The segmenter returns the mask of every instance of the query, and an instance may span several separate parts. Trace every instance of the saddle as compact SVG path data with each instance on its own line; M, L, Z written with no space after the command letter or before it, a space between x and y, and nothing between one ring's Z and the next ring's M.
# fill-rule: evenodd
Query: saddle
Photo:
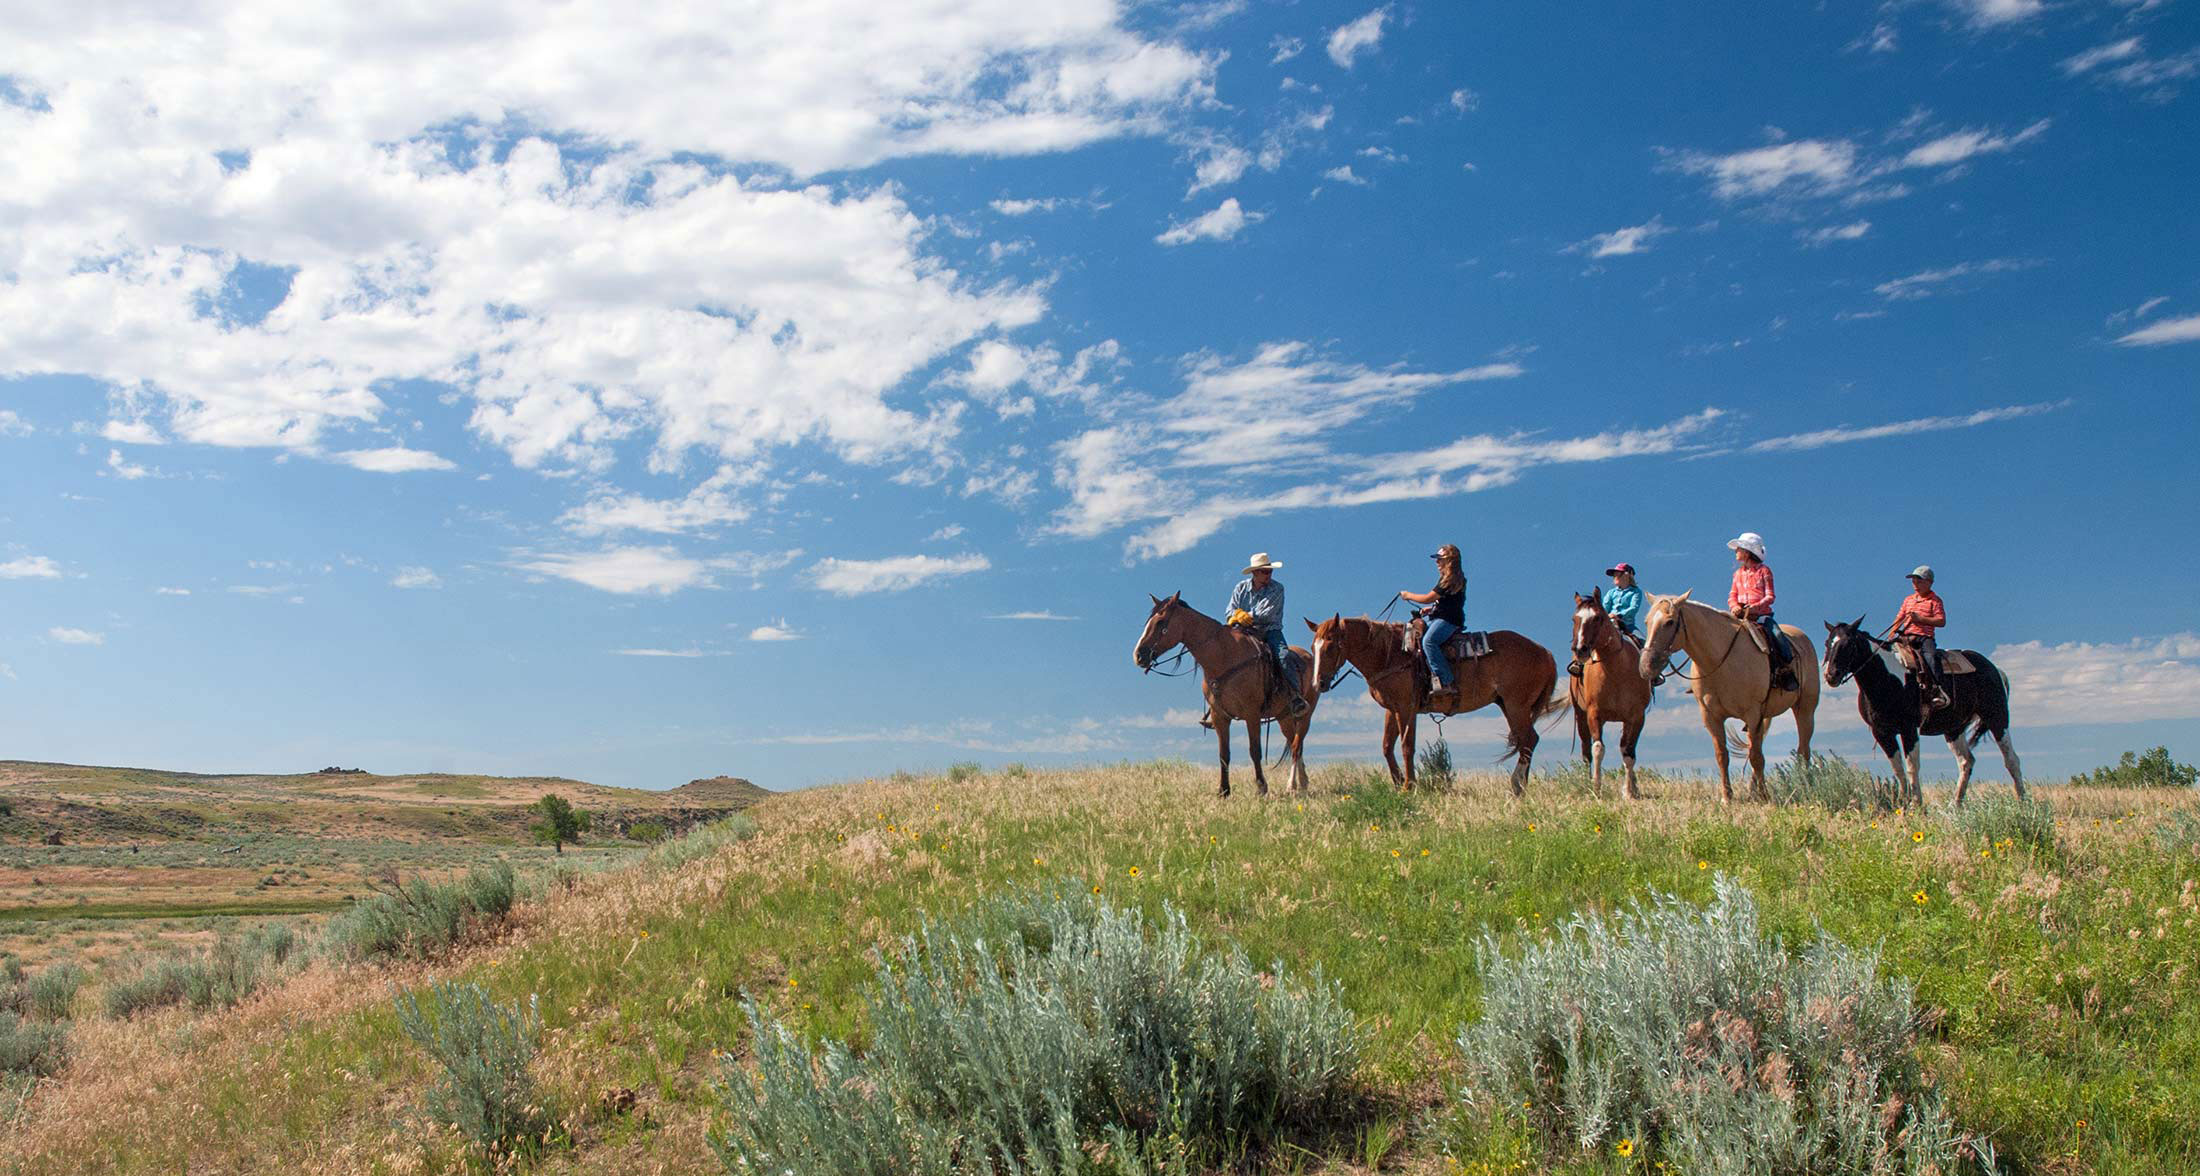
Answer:
M1967 656L1965 651L1953 649L1936 649L1935 674L1942 676L1967 674L1977 672L1976 664ZM1904 669L1913 674L1921 670L1919 652L1916 647L1905 641L1895 641L1894 646L1897 657Z
M1492 648L1488 631L1462 631L1445 643L1443 653L1453 661L1470 660L1491 654ZM1427 625L1425 618L1416 617L1406 625L1401 648L1403 652L1420 656Z

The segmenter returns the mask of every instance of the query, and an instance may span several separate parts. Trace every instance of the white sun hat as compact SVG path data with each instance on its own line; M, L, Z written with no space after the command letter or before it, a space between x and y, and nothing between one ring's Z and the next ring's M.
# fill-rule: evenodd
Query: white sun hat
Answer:
M1755 532L1743 532L1725 545L1730 549L1743 550L1748 551L1760 560L1764 559L1766 547L1763 537Z
M1269 553L1261 552L1252 556L1248 564L1243 570L1243 574L1250 574L1255 571L1263 569L1275 569L1283 567L1283 562L1270 560Z
M1928 565L1921 564L1908 573L1908 577L1922 580L1928 583L1933 582L1935 578L1933 569Z

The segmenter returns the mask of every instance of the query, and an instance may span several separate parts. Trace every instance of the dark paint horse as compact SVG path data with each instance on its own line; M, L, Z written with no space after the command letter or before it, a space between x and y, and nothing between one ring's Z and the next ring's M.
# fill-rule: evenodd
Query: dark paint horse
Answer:
M1289 785L1295 791L1307 791L1308 779L1303 762L1304 743L1319 695L1313 690L1312 659L1306 650L1295 648L1300 681L1270 687L1272 656L1265 641L1203 614L1182 602L1181 591L1165 599L1154 597L1152 611L1134 649L1134 663L1149 672L1157 659L1181 644L1201 668L1203 693L1210 709L1218 742L1219 760L1218 796L1230 796L1229 777L1231 722L1243 720L1259 793L1267 795L1261 738L1262 720L1274 718L1291 754ZM1294 690L1307 701L1307 708L1295 718L1288 715L1288 699Z
M1939 676L1951 704L1933 710L1921 725L1919 682L1900 665L1892 645L1864 631L1862 616L1853 623L1827 623L1824 660L1826 684L1836 687L1852 677L1857 683L1859 714L1892 767L1898 783L1913 804L1923 807L1918 744L1921 735L1944 735L1959 764L1956 804L1963 804L1975 763L1974 747L1988 734L1994 737L2019 798L2026 795L2020 764L2010 732L2010 684L2005 674L1982 654L1968 650L1958 651L1975 665L1975 672Z

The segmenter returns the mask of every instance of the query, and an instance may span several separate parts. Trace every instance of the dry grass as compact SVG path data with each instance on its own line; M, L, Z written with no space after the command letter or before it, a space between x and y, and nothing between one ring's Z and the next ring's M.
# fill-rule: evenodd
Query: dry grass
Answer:
M701 1138L715 1107L706 1090L715 1050L742 1048L736 994L747 991L808 1033L861 1036L859 988L871 954L922 920L1010 887L1076 884L1149 908L1171 900L1207 935L1338 978L1377 1042L1369 1076L1391 1100L1361 1146L1303 1160L1300 1172L1354 1173L1395 1134L1381 1171L1446 1172L1445 1149L1471 1155L1476 1130L1449 1109L1457 1065L1444 1042L1478 1008L1469 941L1482 929L1527 936L1579 909L1611 907L1651 886L1701 898L1715 866L1764 895L1768 925L1800 939L1816 918L1853 944L1885 943L1890 968L1919 980L1922 998L1950 1010L1934 1056L1966 1120L1997 1135L2036 1171L2176 1172L2200 1163L2200 1143L2177 1148L2164 1123L2200 1110L2200 1094L2161 1092L2200 1063L2200 1014L2171 998L2196 980L2171 949L2200 935L2199 862L2164 859L2149 831L2190 795L2056 790L2061 860L1968 843L1936 817L1873 818L1715 803L1710 787L1669 781L1634 806L1536 788L1515 803L1500 776L1466 776L1450 794L1401 802L1346 765L1316 768L1313 793L1214 799L1210 770L1159 763L1029 775L881 780L772 798L753 810L759 834L682 868L614 870L519 910L509 933L427 968L339 971L320 966L226 1014L81 1025L69 1070L40 1089L0 1145L0 1164L19 1172L438 1172L459 1170L457 1142L425 1131L412 1112L425 1064L396 1034L388 987L462 973L506 997L540 992L546 1026L539 1071L576 1143L535 1170L698 1173L716 1170Z

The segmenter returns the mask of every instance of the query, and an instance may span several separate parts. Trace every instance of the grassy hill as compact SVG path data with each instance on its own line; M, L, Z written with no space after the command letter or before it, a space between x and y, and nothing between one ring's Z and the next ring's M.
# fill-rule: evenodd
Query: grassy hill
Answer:
M1766 926L1800 945L1820 927L1913 983L1927 1013L1922 1055L1961 1125L1990 1139L2012 1173L2182 1173L2200 1169L2200 1014L2192 945L2200 940L2200 829L2190 792L2052 789L2053 825L2026 825L2004 807L1901 815L1716 804L1701 781L1650 781L1651 800L1633 804L1588 796L1576 776L1536 779L1525 802L1511 801L1500 778L1470 778L1448 794L1401 797L1353 767L1318 769L1313 793L1216 801L1207 769L1156 763L1040 774L886 780L770 797L748 811L757 831L689 861L676 853L569 880L452 952L422 963L369 967L320 962L226 1013L156 1012L125 1021L92 1018L86 992L66 1067L40 1085L0 1144L0 1165L18 1172L460 1172L467 1162L460 1138L421 1120L419 1094L434 1068L401 1031L389 995L443 976L476 981L501 1001L536 1000L544 1029L533 1071L560 1126L534 1172L722 1172L704 1137L724 1113L711 1082L751 1058L743 995L808 1039L870 1040L863 999L878 953L923 925L1035 887L1092 895L1157 915L1167 903L1207 942L1336 982L1366 1041L1350 1118L1299 1146L1250 1161L1272 1172L1649 1171L1638 1156L1534 1150L1517 1122L1460 1104L1459 1028L1481 1013L1483 977L1471 946L1486 931L1517 948L1580 914L1614 910L1654 889L1702 903L1723 873L1755 893Z

